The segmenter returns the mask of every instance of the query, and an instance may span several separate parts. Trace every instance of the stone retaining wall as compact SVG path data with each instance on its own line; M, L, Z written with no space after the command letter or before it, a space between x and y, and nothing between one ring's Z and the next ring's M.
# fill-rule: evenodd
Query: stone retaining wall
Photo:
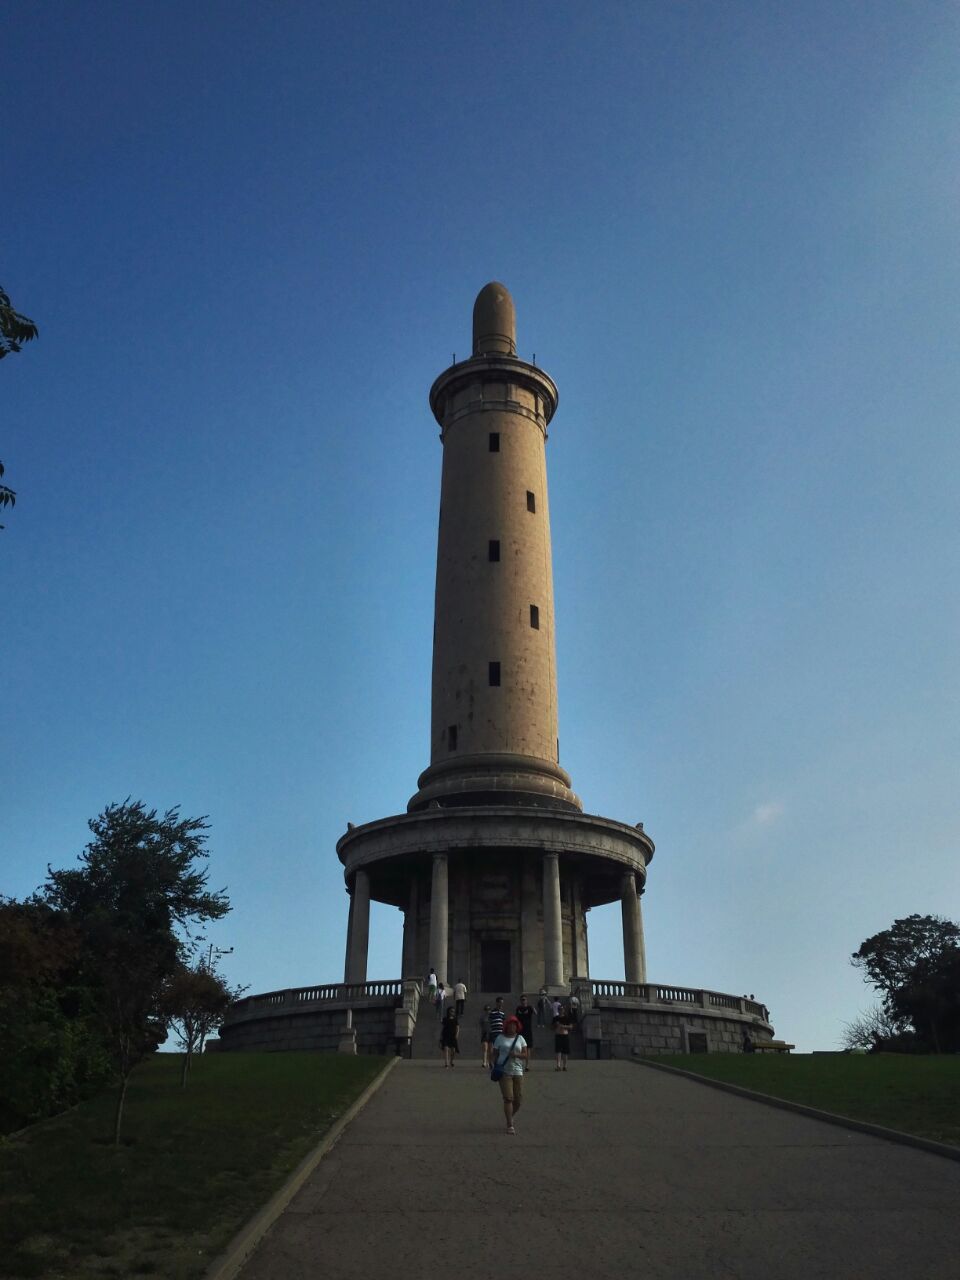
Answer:
M643 1007L627 1007L613 999L597 1001L596 1007L587 1010L581 1022L588 1057L626 1058L638 1055L684 1053L702 1051L713 1053L741 1053L744 1032L748 1032L755 1043L773 1039L773 1028L759 1017L726 1012L718 1014L702 1009L668 1011L661 1006Z
M346 1023L347 1007L307 1010L247 1020L220 1028L219 1051L287 1051L304 1050L337 1052ZM353 1007L353 1018L357 1052L363 1054L382 1054L395 1051L395 1010L392 1004L388 1007Z

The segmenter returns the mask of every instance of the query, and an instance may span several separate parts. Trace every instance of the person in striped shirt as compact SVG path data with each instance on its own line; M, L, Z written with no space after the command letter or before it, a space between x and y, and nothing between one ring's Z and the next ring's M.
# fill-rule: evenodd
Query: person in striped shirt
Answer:
M494 1007L492 1008L488 1016L488 1044L492 1044L503 1031L505 1012L503 1006L503 997L497 996Z

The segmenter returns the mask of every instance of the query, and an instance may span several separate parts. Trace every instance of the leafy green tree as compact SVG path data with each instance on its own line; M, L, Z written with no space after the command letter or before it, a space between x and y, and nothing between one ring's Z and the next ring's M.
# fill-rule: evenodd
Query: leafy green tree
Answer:
M891 927L865 940L851 958L851 963L865 971L865 980L878 989L886 998L902 989L910 979L917 963L939 955L946 949L960 945L960 928L953 922L938 916L923 916L915 914L895 921Z
M80 868L57 871L49 870L44 892L46 901L74 924L81 934L83 977L93 996L103 1035L119 1080L113 1142L118 1143L130 1073L165 1037L164 988L195 949L194 926L223 916L231 909L225 891L208 890L205 845L209 827L205 818L181 818L178 807L159 813L129 799L109 806L88 824L93 835L80 858Z
M891 1006L897 1016L912 1025L920 1046L936 1053L960 1051L960 947L948 946L938 954L922 958L915 964L907 981L891 998Z
M76 975L81 950L79 933L64 917L37 898L21 902L0 898L0 1081L0 1132L7 1132L63 1110L102 1087L110 1075L110 1065L93 1013L92 1002Z
M0 287L0 360L10 354L19 352L23 343L30 341L38 337L38 327L33 321L15 310L6 292Z
M184 1049L181 1079L181 1088L186 1086L193 1054L202 1051L205 1038L222 1023L225 1014L231 1003L242 995L243 988L232 989L223 977L202 959L195 966L183 965L168 980L163 992L161 1007L168 1020L168 1025Z
M15 505L16 497L15 491L0 482L0 509ZM0 463L0 478L4 473L4 468L2 463ZM0 529L5 528L1 524Z
M903 1033L911 1037L915 1049L941 1052L954 1045L960 1035L960 927L952 921L936 916L915 914L895 921L891 927L865 940L851 958L852 964L864 971L865 979L881 993L884 1013L897 1034L880 1037L875 1047L897 1049L908 1047Z
M0 287L0 360L10 354L19 352L23 343L35 339L38 335L38 327L33 321L19 313L14 309L6 292ZM15 505L16 492L0 482L0 509ZM4 466L0 462L0 478L4 473Z

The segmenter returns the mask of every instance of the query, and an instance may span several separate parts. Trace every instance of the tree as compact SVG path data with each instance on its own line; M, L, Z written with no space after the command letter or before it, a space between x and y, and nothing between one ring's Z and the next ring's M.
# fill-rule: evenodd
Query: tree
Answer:
M915 964L907 981L890 999L891 1007L899 1017L913 1025L920 1047L937 1052L960 1052L960 947L948 946L938 954L922 958Z
M960 928L953 922L937 916L921 916L915 914L895 921L891 927L865 940L851 958L851 964L865 970L865 980L882 992L886 999L901 989L910 981L916 963L940 955L945 949L960 946Z
M114 1126L114 1143L118 1143L130 1072L165 1038L162 998L165 985L195 949L193 925L224 916L230 909L225 891L209 892L206 871L199 863L208 856L205 846L209 827L205 818L181 818L177 807L162 814L130 800L109 806L88 824L94 836L80 856L81 868L58 871L49 870L44 892L46 901L76 925L81 934L84 978L94 995L97 1013L120 1082Z
M7 506L11 506L15 505L16 497L16 492L0 482L0 510ZM4 468L2 463L0 463L0 478L4 473ZM0 529L5 528L1 524Z
M14 309L6 292L0 287L0 360L10 354L19 352L23 343L36 339L38 335L38 326L31 320Z
M20 351L22 343L38 338L38 327L34 322L16 311L13 307L7 294L0 287L0 359ZM15 505L16 497L15 491L0 482L0 509ZM4 466L0 462L0 478L4 473Z
M952 921L936 916L914 915L894 921L891 927L865 940L851 958L851 964L865 971L865 979L881 993L884 1013L901 1034L896 1047L901 1048L905 1029L912 1026L913 1047L922 1051L942 1052L960 1041L960 927Z
M22 902L0 898L0 1081L0 1132L7 1132L61 1111L88 1095L109 1080L110 1068L85 990L76 978L81 944L78 932L63 916L35 897Z
M184 1050L181 1080L181 1087L185 1087L193 1053L202 1051L204 1041L211 1031L220 1025L230 1004L242 994L243 988L231 989L224 978L201 959L195 966L182 965L168 980L163 993L161 1006L170 1026Z
M842 1043L846 1050L863 1049L877 1052L897 1042L904 1029L904 1020L895 1017L887 1011L882 1004L860 1014L853 1020L844 1024Z

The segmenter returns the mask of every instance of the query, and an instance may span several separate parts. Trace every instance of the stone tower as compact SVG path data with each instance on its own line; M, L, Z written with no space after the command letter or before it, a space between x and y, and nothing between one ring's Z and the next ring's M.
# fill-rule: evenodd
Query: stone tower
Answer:
M430 406L441 429L443 456L436 587L432 701L431 760L408 807L413 812L436 800L443 804L512 803L581 809L559 760L552 565L545 456L547 427L557 407L557 387L544 372L516 357L514 305L505 287L491 282L480 292L473 310L473 357L442 373L431 388Z
M404 912L403 977L422 976L432 964L445 982L463 979L473 991L564 990L589 974L586 914L593 905L621 900L626 980L646 982L640 900L654 846L642 828L585 813L559 761L553 590L545 447L548 427L558 406L558 389L548 374L517 356L514 304L505 286L493 282L480 291L474 306L472 356L441 373L430 391L430 406L440 427L443 455L435 605L430 762L405 813L349 829L337 845L351 897L344 982L365 982L370 898L395 905Z

